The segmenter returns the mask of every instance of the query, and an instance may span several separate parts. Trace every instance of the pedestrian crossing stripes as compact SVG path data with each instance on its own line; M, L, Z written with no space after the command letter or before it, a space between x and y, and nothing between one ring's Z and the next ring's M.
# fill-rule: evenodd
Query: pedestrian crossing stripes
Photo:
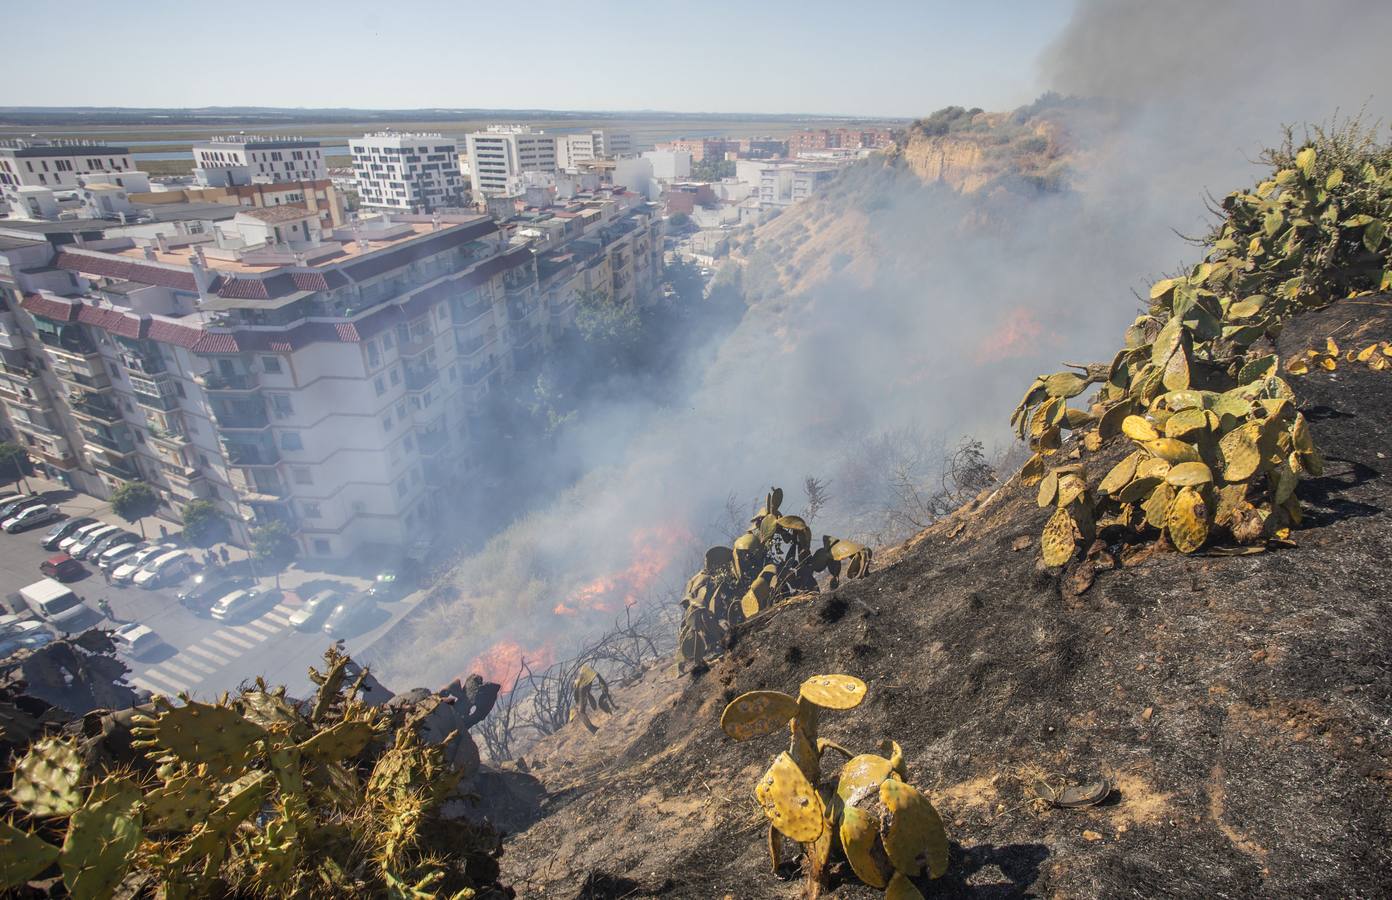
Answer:
M239 625L229 625L182 649L176 656L128 677L130 683L153 693L171 695L194 690L196 686L260 644L285 632L290 620L276 610L286 613L292 612L294 608L281 604L258 619Z
M263 617L283 627L288 626L290 620L274 612L270 612Z
M232 661L228 658L220 655L197 644L193 644L184 649L188 651L222 666L227 665Z
M225 629L213 635L215 639L222 641L228 641L245 649L249 649L254 648L255 644L235 635Z

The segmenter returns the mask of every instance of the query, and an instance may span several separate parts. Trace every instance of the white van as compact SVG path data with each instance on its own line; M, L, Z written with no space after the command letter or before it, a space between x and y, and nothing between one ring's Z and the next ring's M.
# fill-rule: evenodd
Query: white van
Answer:
M66 552L85 537L99 529L113 527L104 522L97 521L78 529L59 543L58 549L64 552Z
M46 578L20 589L19 593L29 608L41 618L57 626L61 627L85 616L88 611L71 589L54 579Z
M149 562L134 576L133 583L142 588L153 589L165 583L170 583L182 579L192 567L193 561L189 554L181 550L174 550L158 556Z

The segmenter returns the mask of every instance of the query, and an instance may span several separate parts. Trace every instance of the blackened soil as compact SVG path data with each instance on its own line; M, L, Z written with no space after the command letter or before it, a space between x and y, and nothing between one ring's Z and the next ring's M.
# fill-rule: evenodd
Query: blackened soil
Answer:
M509 842L503 876L528 897L796 898L801 886L770 873L752 783L786 741L777 736L736 744L717 728L722 705L739 692L763 688L787 690L817 672L850 672L870 682L869 699L857 710L824 715L823 734L866 751L887 735L903 744L911 778L942 811L954 842L951 872L943 880L919 884L926 896L1181 897L1377 897L1392 891L1392 516L1392 375L1343 362L1337 370L1291 379L1329 462L1327 474L1299 488L1310 515L1293 548L1242 557L1151 555L1128 566L1100 571L1090 589L1075 595L1070 576L1040 569L1036 544L1013 551L1017 537L1037 536L1048 513L1035 508L1034 490L1014 482L923 534L872 575L825 598L787 606L748 624L734 650L699 679L679 678L665 666L617 696L626 718L594 736L559 733L538 749L536 773L553 793L543 818ZM1320 345L1331 331L1345 347L1392 338L1392 302L1344 301L1289 326L1279 342L1283 355ZM1079 778L1101 774L1118 786L1107 803L1087 810L1042 810L1030 802L1027 786L1036 774ZM1114 445L1087 459L1093 481L1123 450ZM848 879L831 889L837 897L876 897L879 893Z

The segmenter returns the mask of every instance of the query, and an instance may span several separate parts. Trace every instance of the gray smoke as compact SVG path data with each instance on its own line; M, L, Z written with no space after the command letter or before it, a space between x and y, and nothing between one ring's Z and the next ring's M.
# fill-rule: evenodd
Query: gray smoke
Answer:
M1007 177L967 197L872 160L845 174L829 194L764 227L742 277L754 304L737 329L682 379L681 403L667 406L637 395L584 409L556 454L566 466L589 473L549 507L524 517L462 565L452 585L460 597L422 615L415 629L375 660L384 677L402 683L445 683L500 638L539 654L564 654L568 637L608 622L625 601L670 603L704 547L718 540L725 497L753 500L774 483L788 490L785 509L797 511L803 475L830 477L833 502L814 529L844 536L872 536L889 495L886 468L904 460L905 444L951 443L964 434L1004 442L1009 411L1032 376L1071 363L1109 359L1150 282L1196 256L1172 229L1197 234L1208 225L1203 198L1251 183L1260 148L1280 141L1282 123L1325 122L1338 110L1381 116L1390 98L1374 95L1386 83L1392 4L1349 1L1317 4L1102 2L1082 2L1073 20L1040 61L1042 87L1106 102L1056 105L1077 143L1066 191L1046 191ZM800 291L786 291L800 246L821 228L844 234L850 265ZM1014 120L1027 131L1032 110Z

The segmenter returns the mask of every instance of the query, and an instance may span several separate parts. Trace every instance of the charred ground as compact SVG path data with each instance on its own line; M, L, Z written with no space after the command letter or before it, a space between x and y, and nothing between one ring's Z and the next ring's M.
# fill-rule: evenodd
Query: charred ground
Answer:
M863 751L889 736L903 744L911 782L926 790L947 821L954 846L949 875L920 885L926 896L1384 896L1392 835L1392 611L1386 561L1392 557L1392 487L1384 474L1392 448L1392 378L1352 364L1292 380L1329 465L1325 475L1299 486L1309 515L1292 548L1239 557L1138 554L1082 591L1076 563L1059 574L1038 565L1038 533L1049 511L1036 508L1033 489L1013 480L878 561L878 572L813 601L791 604L743 626L731 651L698 677L678 677L670 664L615 692L620 711L593 736L572 724L533 749L527 760L550 792L540 819L512 839L503 860L504 878L528 897L796 897L802 885L770 874L752 784L786 739L733 743L717 727L722 706L744 690L791 689L813 673L843 671L869 681L871 695L859 709L824 716L823 734ZM1378 297L1339 303L1290 323L1279 341L1283 358L1322 344L1329 333L1353 345L1392 338L1392 300ZM1087 810L1041 810L1030 802L1029 781L1040 774L1109 776L1117 788L1106 804ZM1116 440L1083 459L1100 472L1123 452ZM880 896L849 877L832 888L836 897Z

